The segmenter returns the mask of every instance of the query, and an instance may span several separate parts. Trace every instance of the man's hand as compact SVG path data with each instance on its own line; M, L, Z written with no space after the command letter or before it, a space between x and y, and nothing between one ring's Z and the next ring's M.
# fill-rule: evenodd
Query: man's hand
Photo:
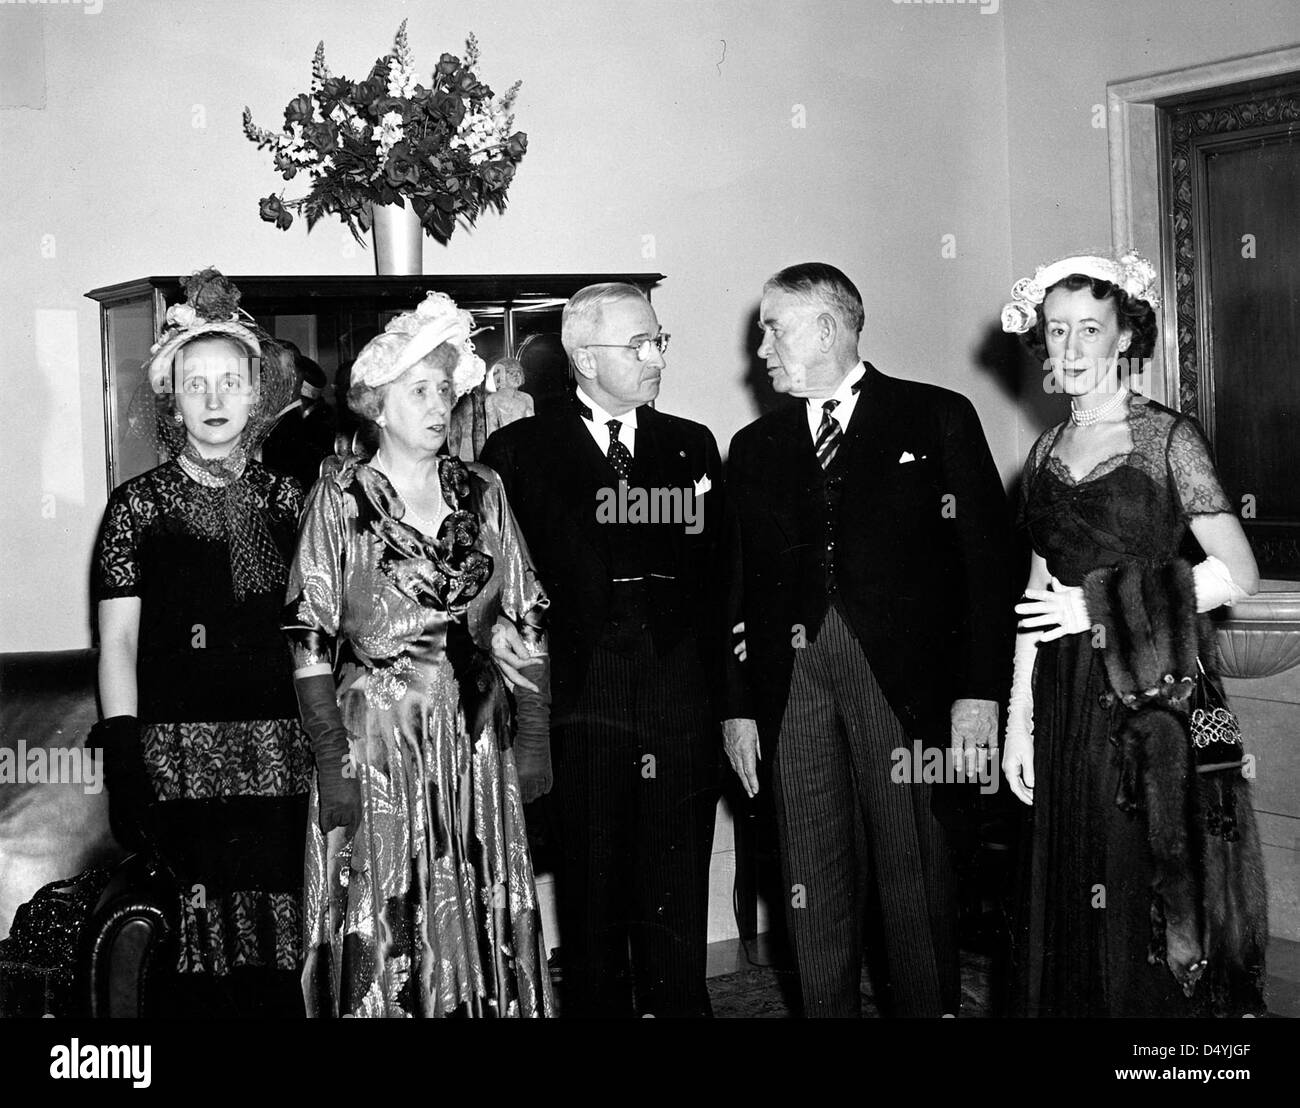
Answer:
M740 636L733 647L733 652L738 658L742 662L746 661L747 655L747 649L746 642L744 638L745 626L743 621L736 624L732 630L733 635Z
M510 686L520 686L537 693L539 687L518 672L519 668L540 664L540 659L529 654L518 630L508 618L501 616L493 626L491 634L491 646L493 657Z
M752 719L728 719L723 721L724 747L730 764L740 779L748 797L753 798L759 790L757 766L761 756L760 744L756 721Z
M998 704L994 701L965 698L954 701L950 710L951 730L951 746L955 755L963 760L969 778L978 777L984 759L996 752L998 733Z

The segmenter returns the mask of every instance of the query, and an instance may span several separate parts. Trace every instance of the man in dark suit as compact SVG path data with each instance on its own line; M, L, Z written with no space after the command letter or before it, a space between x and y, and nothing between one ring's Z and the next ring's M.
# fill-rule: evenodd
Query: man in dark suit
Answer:
M577 378L572 403L510 424L489 437L480 460L498 472L551 603L548 614L556 804L560 815L562 866L557 894L564 977L562 1002L566 1015L706 1015L709 1011L705 972L707 882L718 782L717 715L710 702L721 675L719 557L722 522L721 460L709 429L650 407L659 390L667 339L648 300L633 285L601 284L578 291L563 311L562 339Z
M308 492L317 481L321 461L333 451L336 430L332 412L323 399L326 381L324 372L318 363L302 354L292 342L279 340L293 358L297 388L294 400L278 414L277 421L262 445L262 460L270 469L296 478Z
M993 772L998 701L1004 696L1011 645L1007 503L978 419L966 398L935 386L888 377L858 357L862 299L848 277L830 265L812 263L781 270L766 283L761 304L762 356L776 390L803 399L752 422L734 437L728 461L728 593L733 619L743 621L744 660L728 652L724 741L729 760L751 798L759 790L759 757L770 767L792 936L807 1016L859 1016L864 927L874 923L881 943L872 960L886 972L881 1007L904 1017L956 1014L960 991L955 892L944 829L931 806L954 786L932 785L916 772L922 748L952 748L943 758L944 777L956 783Z

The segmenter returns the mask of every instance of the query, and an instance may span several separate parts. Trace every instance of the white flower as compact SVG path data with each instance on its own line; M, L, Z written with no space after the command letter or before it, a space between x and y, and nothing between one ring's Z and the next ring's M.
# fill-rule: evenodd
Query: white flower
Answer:
M389 96L395 97L408 98L414 94L417 86L415 74L405 67L398 60L394 59L389 61L387 91Z
M477 386L486 377L486 367L482 358L473 352L473 343L467 339L462 345L462 354L453 372L453 390L458 398Z
M1022 300L1032 303L1038 303L1043 299L1044 291L1041 286L1037 284L1033 278L1021 278L1012 288L1012 297L1016 300Z
M1033 305L1024 300L1018 299L1004 305L1001 316L1002 331L1009 333L1023 334L1028 332L1036 322L1036 312Z
M404 129L401 114L395 111L388 111L382 118L378 127L373 135L381 160L386 157L392 147L404 139Z
M189 303L183 303L170 306L166 314L166 322L171 325L186 328L194 325L197 319L197 312Z
M364 137L370 126L367 121L359 117L354 117L349 120L349 125L356 134Z

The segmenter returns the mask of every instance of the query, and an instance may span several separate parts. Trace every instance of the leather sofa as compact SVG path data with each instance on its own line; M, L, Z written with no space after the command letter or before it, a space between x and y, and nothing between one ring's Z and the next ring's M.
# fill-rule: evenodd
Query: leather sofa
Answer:
M144 1013L150 978L166 972L172 898L147 859L124 853L111 834L100 759L84 755L85 738L97 718L95 650L0 654L0 1015L53 1015L132 1016Z

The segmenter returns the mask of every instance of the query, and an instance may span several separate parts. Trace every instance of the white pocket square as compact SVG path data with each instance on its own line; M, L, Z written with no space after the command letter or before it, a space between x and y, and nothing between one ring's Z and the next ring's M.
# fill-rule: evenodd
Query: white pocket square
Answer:
M912 462L916 460L915 456L910 451L903 451L898 460L898 464L902 464Z
M695 497L699 497L711 489L711 482L706 471L700 478L693 480Z

